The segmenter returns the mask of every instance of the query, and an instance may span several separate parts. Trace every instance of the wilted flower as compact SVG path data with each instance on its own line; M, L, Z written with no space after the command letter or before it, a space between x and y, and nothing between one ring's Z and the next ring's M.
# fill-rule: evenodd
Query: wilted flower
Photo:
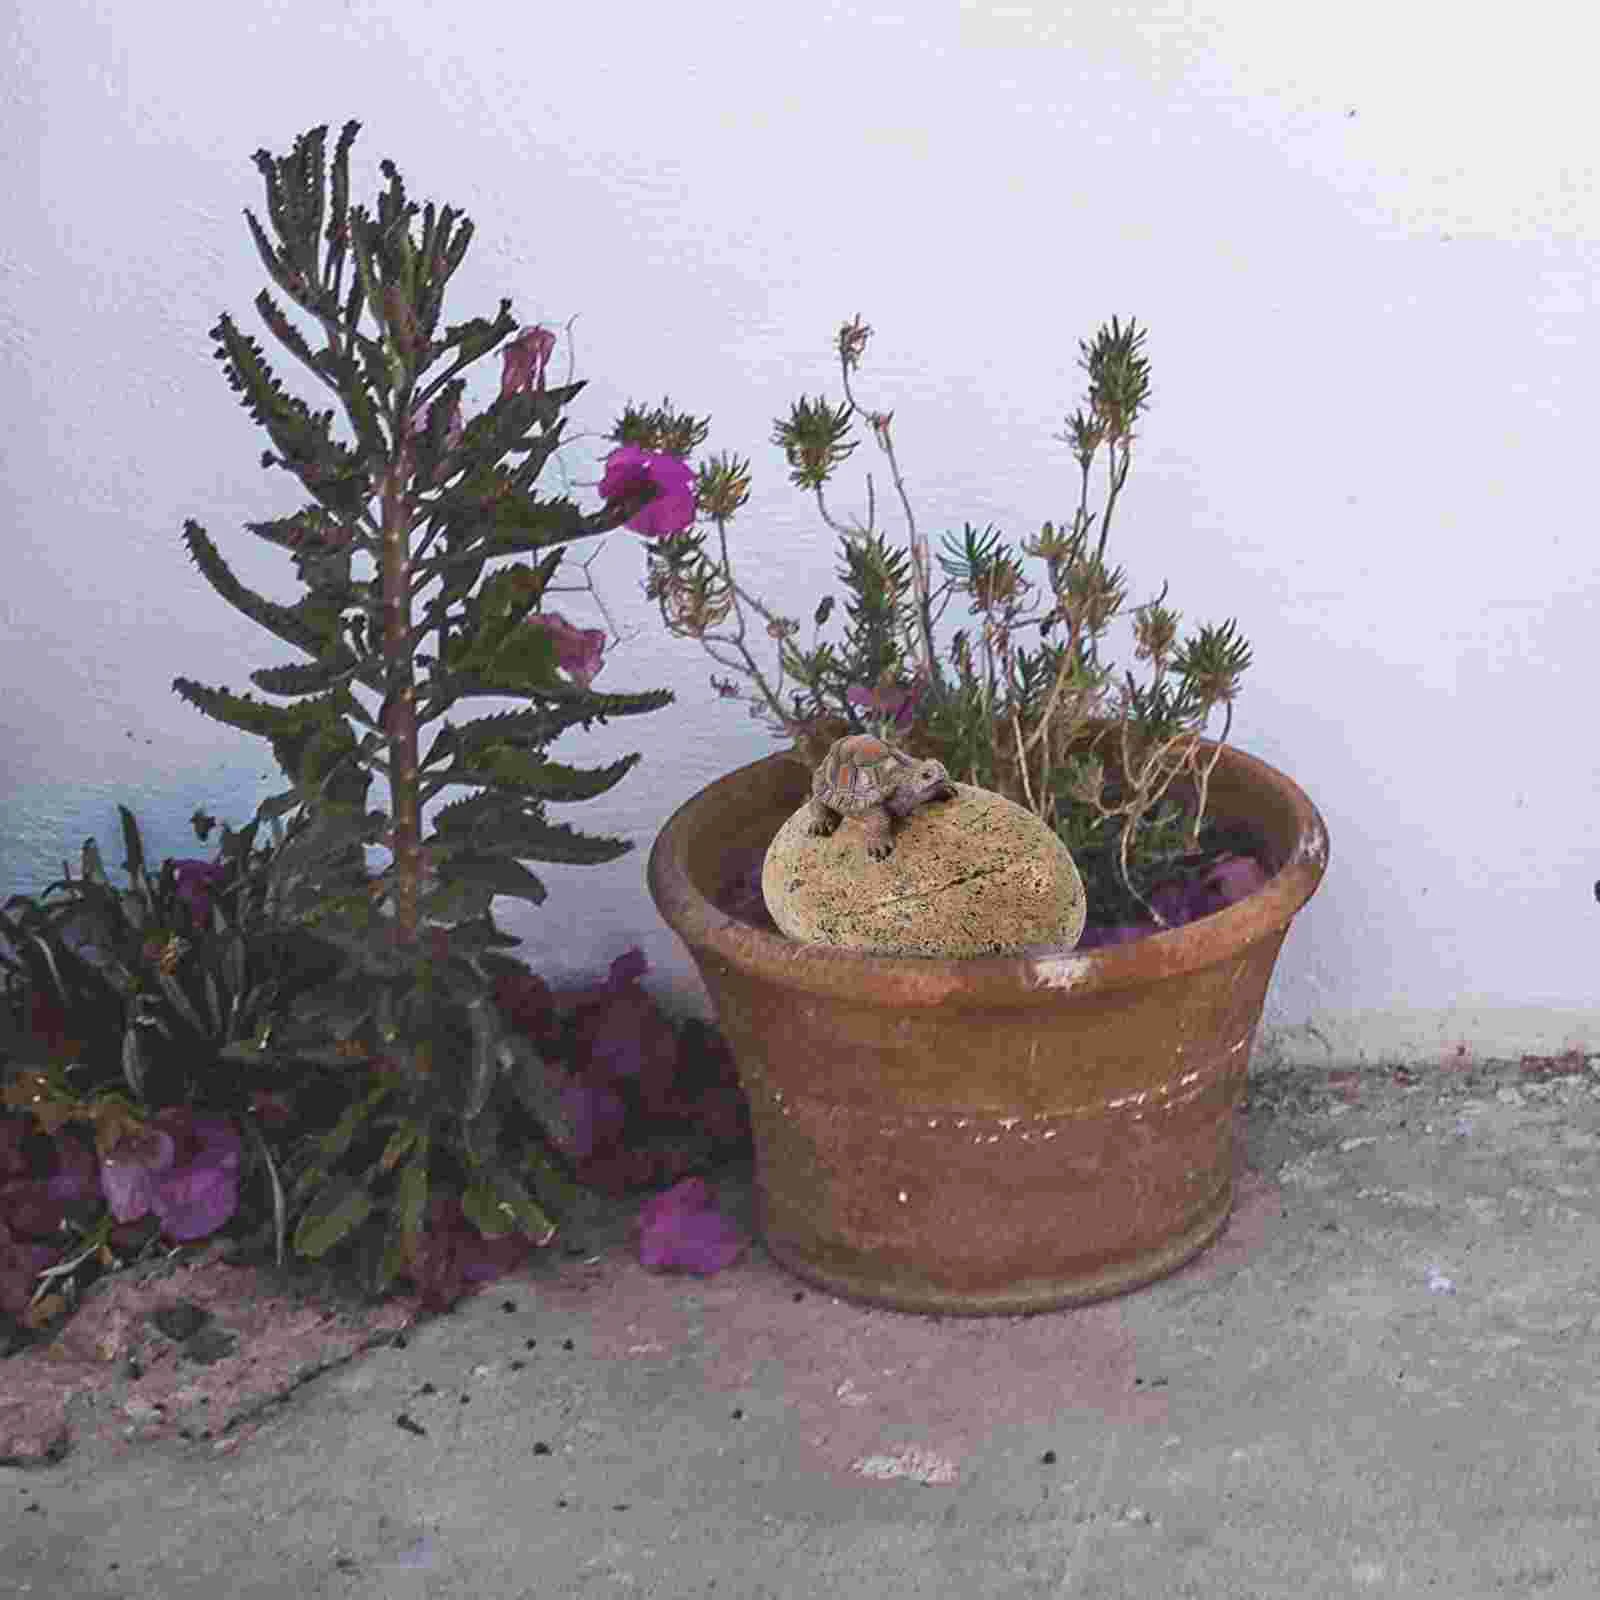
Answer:
M897 730L902 730L912 725L921 685L904 686L890 683L871 689L854 685L846 691L846 701L868 711L875 719L890 719Z
M501 391L501 398L533 389L543 390L546 365L556 343L554 332L537 325L521 331L512 341L502 348L503 367Z
M580 687L586 688L601 669L606 636L602 629L578 629L557 612L541 611L532 614L526 619L529 626L539 627L550 634L555 645L559 669L569 674Z
M648 537L670 537L683 531L695 520L696 510L693 474L687 463L668 453L648 451L638 446L624 445L609 453L599 488L600 497L608 501L636 495L651 485L657 490L655 497L625 525Z
M446 426L445 441L447 450L453 450L459 446L464 432L460 394L451 395L451 409ZM429 406L427 415L430 426L437 409L447 401L445 395L440 395Z
M208 918L210 892L226 882L227 870L222 863L208 863L202 860L184 859L173 862L177 897L188 906L196 926L203 926Z

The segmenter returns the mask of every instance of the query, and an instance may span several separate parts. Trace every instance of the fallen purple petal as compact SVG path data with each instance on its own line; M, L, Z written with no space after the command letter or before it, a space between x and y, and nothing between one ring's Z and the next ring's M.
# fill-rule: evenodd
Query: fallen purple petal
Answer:
M1259 891L1268 881L1267 875L1258 862L1251 857L1230 857L1217 865L1209 876L1208 883L1221 898L1224 906L1238 902Z
M643 1267L660 1270L680 1269L702 1276L711 1275L733 1263L748 1243L740 1229L716 1209L716 1203L703 1178L688 1178L647 1202L641 1211L639 1258Z
M614 986L618 987L641 978L649 971L649 962L642 950L636 947L630 949L619 956L611 963L609 971L609 982Z

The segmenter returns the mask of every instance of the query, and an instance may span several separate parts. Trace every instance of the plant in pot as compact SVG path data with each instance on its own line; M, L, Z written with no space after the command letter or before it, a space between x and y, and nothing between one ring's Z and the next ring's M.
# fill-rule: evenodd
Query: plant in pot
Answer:
M774 429L792 476L839 540L845 600L842 636L826 638L833 597L816 606L809 648L796 621L761 602L736 576L728 528L749 494L749 463L724 453L698 469L698 526L651 546L647 586L670 633L698 640L720 667L749 681L752 708L794 746L709 785L669 819L650 856L649 885L661 914L691 949L752 1100L761 1224L770 1250L793 1271L836 1292L904 1309L975 1313L1041 1310L1123 1292L1171 1271L1215 1238L1232 1206L1232 1125L1276 952L1325 870L1327 834L1312 804L1287 777L1226 745L1248 648L1232 621L1180 635L1164 589L1129 618L1141 678L1107 660L1107 632L1124 609L1129 581L1106 557L1150 383L1142 329L1114 321L1081 347L1089 396L1062 436L1080 469L1081 491L1069 526L1047 522L1019 553L993 528L946 534L936 565L901 472L889 414L861 407L852 385L871 331L855 318L836 337L845 400L800 399ZM787 941L764 914L756 876L768 843L809 793L811 769L841 734L873 732L1031 810L1069 846L1085 881L1090 925L1077 948L960 959L892 957ZM870 475L864 520L841 517L827 493L861 419L884 456L907 535L900 545L880 531ZM707 437L705 420L630 406L612 436L621 443L687 457ZM971 620L939 651L941 611L964 598ZM1104 461L1105 504L1090 511L1092 475ZM733 677L713 676L719 694L741 694Z
M286 156L255 155L265 186L267 227L246 211L252 238L281 301L264 289L254 304L269 332L335 401L343 421L287 393L256 343L223 314L211 335L228 381L272 442L261 464L284 469L311 497L295 514L247 525L252 535L291 553L304 597L286 606L246 589L198 523L185 524L187 552L217 594L306 659L250 674L276 705L180 676L172 688L208 717L268 739L291 787L259 808L262 819L295 812L301 823L274 865L284 916L339 953L339 970L221 1057L239 1061L326 1059L353 1075L351 1101L335 1125L298 1152L284 1180L296 1251L314 1258L383 1224L373 1285L428 1272L430 1224L464 1219L483 1236L546 1243L556 1231L546 1206L567 1187L538 1129L560 1107L533 1046L496 1009L496 982L527 973L490 914L496 895L541 903L547 890L525 862L602 863L630 847L549 821L546 807L598 797L625 777L639 757L585 770L549 758L549 747L568 729L665 707L669 691L605 694L591 688L605 641L544 604L568 545L626 524L650 535L677 531L692 515L688 470L676 458L638 450L611 457L596 512L535 492L541 472L563 443L564 413L583 385L545 386L555 336L540 326L520 330L506 299L494 318L443 322L444 291L468 249L473 225L452 208L412 202L392 162L373 209L350 204L349 155L360 124L346 123L326 164L326 126L308 130ZM497 391L477 416L463 416L467 369L495 352L502 358ZM453 724L446 713L483 697L522 702L518 708ZM393 854L382 873L369 872L364 852L381 844ZM366 808L375 776L388 787L389 810ZM452 788L465 793L435 811L426 836L423 811Z

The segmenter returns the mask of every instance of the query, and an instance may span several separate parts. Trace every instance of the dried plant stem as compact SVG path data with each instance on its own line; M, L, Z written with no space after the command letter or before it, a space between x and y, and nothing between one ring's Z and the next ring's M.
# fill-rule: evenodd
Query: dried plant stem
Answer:
M1027 760L1018 712L1013 708L1010 715L1010 720L1017 750L1018 766L1027 808L1033 811L1037 811L1033 797L1028 771Z
M881 427L873 423L873 432L889 462L892 478L907 525L917 607L919 662L920 670L931 676L936 669L932 630L931 589L931 564L926 537L918 529L916 519L895 453L886 420ZM843 388L852 413L870 416L856 401L849 381L849 362L840 356Z

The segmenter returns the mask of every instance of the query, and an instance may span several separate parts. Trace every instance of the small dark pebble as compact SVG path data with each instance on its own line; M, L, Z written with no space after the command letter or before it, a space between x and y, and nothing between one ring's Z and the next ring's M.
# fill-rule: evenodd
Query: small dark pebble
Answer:
M517 1309L517 1304L513 1300L507 1299L502 1302L501 1309L507 1313L514 1313Z
M437 1392L435 1386L430 1382L425 1382L418 1392L422 1395L431 1395Z
M536 1441L532 1448L532 1453L537 1456L546 1456L551 1454L551 1448L547 1442L543 1441Z
M356 1569L357 1565L356 1561L352 1558L344 1556L336 1557L334 1564L337 1570L349 1572Z
M1041 1463L1047 1465L1054 1465L1057 1461L1057 1453L1053 1450L1048 1450L1041 1456Z
M525 1341L525 1348L530 1350L535 1348L537 1343L537 1339L529 1337Z
M396 1333L391 1341L394 1348L405 1349L408 1345L408 1340L405 1334L401 1333Z
M564 1497L556 1501L558 1507L563 1508L567 1508L568 1502Z
M119 1562L113 1561L109 1563L108 1570L113 1571L119 1570L120 1566Z
M629 1503L624 1502L622 1503L613 1503L612 1510L620 1512L630 1509Z
M459 1404L464 1406L469 1403L470 1395L464 1394L459 1397Z
M177 1342L182 1342L192 1337L210 1318L210 1313L191 1301L182 1300L160 1308L150 1314L150 1320L157 1329L167 1337Z
M39 1502L33 1500L26 1509L28 1512L41 1513L43 1508Z
M804 1293L801 1291L795 1291L792 1296L793 1302L798 1303L804 1299Z
M234 1353L237 1345L237 1335L226 1331L217 1325L202 1327L194 1336L185 1341L182 1353L183 1359L205 1365L210 1365Z
M519 1359L512 1359L509 1364L511 1370L516 1371L520 1371L525 1367L526 1363Z
M735 1408L731 1414L732 1420L742 1420L744 1416L744 1412L742 1408Z
M562 1348L567 1351L573 1351L575 1347L573 1340L569 1338L564 1340Z
M415 1435L425 1437L426 1430L406 1413L399 1413L395 1419L398 1426Z

